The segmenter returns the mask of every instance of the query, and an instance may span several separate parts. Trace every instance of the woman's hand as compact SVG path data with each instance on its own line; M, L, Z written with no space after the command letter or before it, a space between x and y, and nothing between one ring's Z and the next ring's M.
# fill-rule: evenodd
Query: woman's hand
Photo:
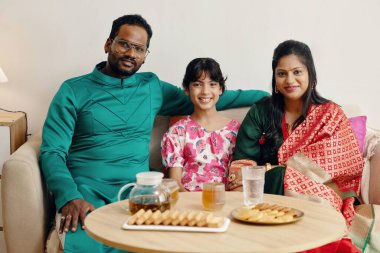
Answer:
M232 191L237 191L242 192L243 191L243 187L241 186L237 187L236 188L231 190Z
M241 168L245 166L257 166L257 164L255 161L247 159L242 159L240 160L236 160L231 163L228 172L227 182L226 186L227 190L232 191L243 191L242 184L242 179Z
M84 222L87 213L92 211L95 209L93 205L86 201L82 199L75 199L70 201L62 208L61 213L62 214L60 224L60 226L59 233L68 232L71 224L71 231L74 232L77 230L78 222L79 218L82 225L82 229L85 229Z

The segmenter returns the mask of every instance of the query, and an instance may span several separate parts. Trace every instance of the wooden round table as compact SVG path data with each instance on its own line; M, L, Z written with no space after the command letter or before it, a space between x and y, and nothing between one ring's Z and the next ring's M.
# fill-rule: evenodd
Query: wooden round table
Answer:
M280 225L257 225L244 223L234 220L231 216L231 211L235 208L241 206L243 202L242 192L226 192L226 203L222 210L214 214L223 215L231 218L231 223L227 231L223 233L210 233L167 231L136 231L122 229L122 225L127 219L129 215L126 209L128 201L117 202L102 207L90 213L85 220L86 232L96 240L113 247L134 252L256 252L295 252L314 248L337 240L345 235L346 224L342 215L331 207L322 204L289 197L264 194L264 202L296 208L304 212L303 218L295 223ZM176 209L202 211L201 198L201 193L195 192L180 193Z

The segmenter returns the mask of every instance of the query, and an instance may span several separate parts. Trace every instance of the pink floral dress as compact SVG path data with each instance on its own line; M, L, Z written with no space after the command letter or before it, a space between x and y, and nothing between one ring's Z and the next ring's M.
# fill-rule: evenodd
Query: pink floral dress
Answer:
M161 155L162 153L163 163L166 169L174 167L182 167L182 183L187 191L201 191L204 182L219 182L226 183L228 168L232 159L232 156L240 123L235 120L228 122L226 126L219 130L209 132L189 116L187 116L174 124L163 137Z

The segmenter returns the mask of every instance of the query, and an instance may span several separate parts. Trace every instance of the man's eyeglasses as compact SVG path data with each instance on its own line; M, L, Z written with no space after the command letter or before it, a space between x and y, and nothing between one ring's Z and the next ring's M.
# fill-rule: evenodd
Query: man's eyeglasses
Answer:
M111 39L112 42L114 42L115 47L114 47L117 52L123 54L132 49L134 49L135 53L140 57L142 58L147 56L149 53L149 51L147 47L146 46L134 44L128 41L124 40L115 39Z

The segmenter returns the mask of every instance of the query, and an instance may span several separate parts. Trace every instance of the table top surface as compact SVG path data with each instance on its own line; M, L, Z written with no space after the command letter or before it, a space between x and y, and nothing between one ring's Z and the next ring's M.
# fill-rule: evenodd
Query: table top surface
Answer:
M243 192L226 192L226 203L222 210L214 213L217 215L222 215L231 218L231 223L226 232L220 233L187 232L169 231L147 231L125 230L121 227L130 215L127 210L128 201L123 201L110 204L97 209L90 213L85 220L86 230L91 237L107 245L117 248L134 252L295 252L318 247L337 240L344 236L346 228L345 221L342 215L331 207L322 204L289 197L264 194L264 202L295 208L305 213L302 219L294 223L279 225L258 225L245 223L234 220L231 216L232 210L243 205ZM180 193L179 199L175 208L181 210L189 210L202 211L201 192Z

